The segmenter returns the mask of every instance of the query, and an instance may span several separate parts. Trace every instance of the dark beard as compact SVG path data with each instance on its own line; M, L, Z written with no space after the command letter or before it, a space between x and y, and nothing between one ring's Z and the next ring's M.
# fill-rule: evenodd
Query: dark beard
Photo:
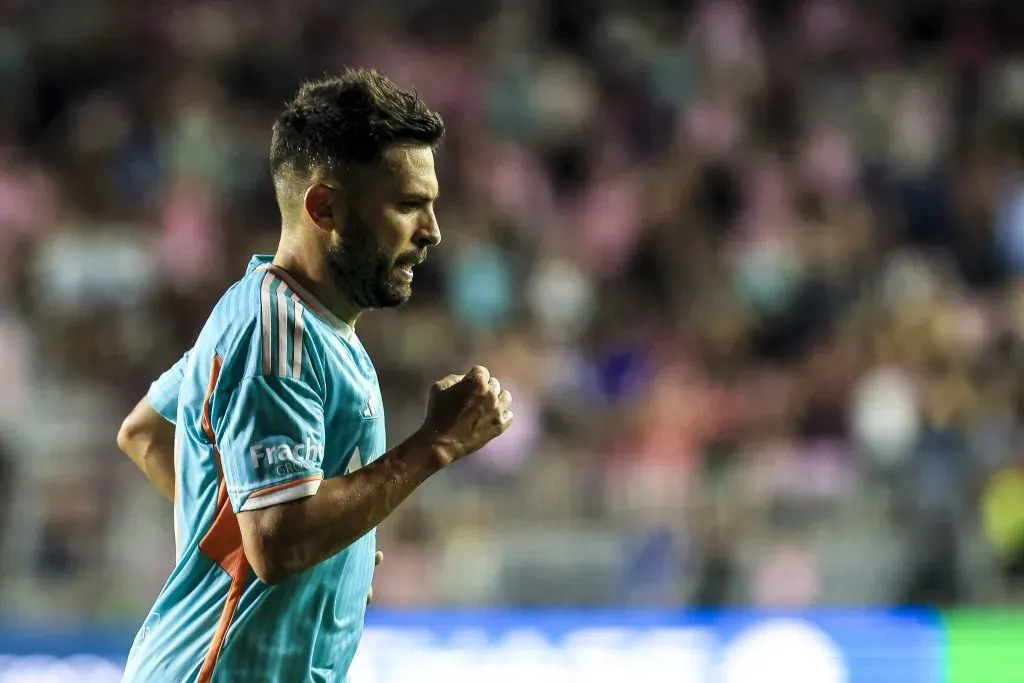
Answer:
M361 309L396 307L403 304L411 297L411 287L396 277L395 270L396 262L382 254L372 229L354 213L348 217L345 228L345 237L326 253L327 267L336 285L350 296L354 304Z

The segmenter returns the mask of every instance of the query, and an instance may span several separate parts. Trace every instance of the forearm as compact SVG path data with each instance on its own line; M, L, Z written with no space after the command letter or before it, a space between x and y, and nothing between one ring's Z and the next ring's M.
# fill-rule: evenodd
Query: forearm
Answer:
M252 534L243 534L247 556L260 578L268 583L274 583L318 564L340 552L376 527L387 517L415 490L442 467L443 458L437 446L421 436L414 436L367 466L351 474L325 479L316 494L302 500L269 508L250 520L257 525Z
M121 449L136 465L150 481L160 494L173 502L175 483L173 465L173 456L161 447L151 443L142 438L131 441L118 440Z
M129 456L143 472L157 490L161 494L170 501L174 501L175 477L173 465L173 452L153 445L146 445L135 455L129 452Z

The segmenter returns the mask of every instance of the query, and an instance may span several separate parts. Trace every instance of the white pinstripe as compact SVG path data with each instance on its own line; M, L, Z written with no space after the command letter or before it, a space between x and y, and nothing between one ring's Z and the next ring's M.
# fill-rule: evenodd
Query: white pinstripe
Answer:
M262 350L262 374L267 375L271 374L272 352L273 347L272 343L273 327L271 317L271 307L270 288L275 278L273 273L267 272L264 276L261 286L261 328Z
M278 344L278 375L282 377L287 377L289 373L289 367L287 353L288 336L287 332L288 328L288 299L285 293L283 285L277 290Z
M294 320L293 343L292 376L297 379L301 378L301 371L303 359L304 319L303 318L304 308L297 295L293 294L292 299L295 307Z

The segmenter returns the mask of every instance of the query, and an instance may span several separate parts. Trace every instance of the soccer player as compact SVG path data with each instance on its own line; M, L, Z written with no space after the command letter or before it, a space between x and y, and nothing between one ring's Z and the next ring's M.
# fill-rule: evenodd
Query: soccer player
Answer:
M381 399L374 369L353 328L361 310L400 305L410 297L414 268L441 239L433 207L438 195L433 153L443 133L443 122L416 97L375 72L354 69L338 77L305 84L275 123L269 161L282 218L281 242L274 258L254 257L247 274L220 299L187 358L179 392L176 416L174 486L177 564L134 642L123 680L135 683L344 681L361 634L375 554L374 528L431 475L483 446L511 425L511 396L482 366L442 379L431 388L423 427L386 454Z

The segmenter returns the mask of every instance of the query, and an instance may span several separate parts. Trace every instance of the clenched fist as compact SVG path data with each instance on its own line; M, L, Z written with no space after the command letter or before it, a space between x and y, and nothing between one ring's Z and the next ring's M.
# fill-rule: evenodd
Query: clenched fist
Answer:
M450 375L435 383L431 389L423 431L431 436L440 447L447 465L476 451L501 434L511 425L513 417L511 409L512 399L510 392L502 389L498 380L492 377L487 369L477 365L465 375Z

